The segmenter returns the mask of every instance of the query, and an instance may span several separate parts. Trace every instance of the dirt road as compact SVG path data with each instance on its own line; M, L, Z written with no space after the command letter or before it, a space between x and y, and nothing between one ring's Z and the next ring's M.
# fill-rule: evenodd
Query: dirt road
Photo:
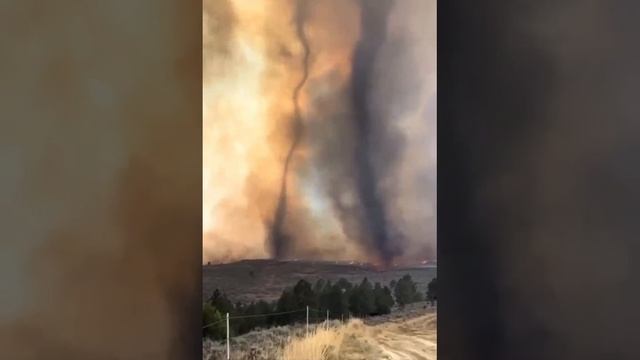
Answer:
M402 360L435 360L437 356L437 336L436 325L437 315L433 313L411 319L403 320L396 322L389 322L373 326L366 325L359 321L352 322L344 327L342 341L329 358L333 359L356 360L373 359Z

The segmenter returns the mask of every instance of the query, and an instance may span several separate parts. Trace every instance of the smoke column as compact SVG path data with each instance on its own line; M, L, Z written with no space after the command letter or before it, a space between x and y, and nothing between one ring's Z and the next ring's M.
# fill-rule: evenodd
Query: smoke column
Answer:
M386 28L388 15L392 2L381 2L361 1L361 26L362 36L358 42L353 61L352 80L352 101L354 110L355 136L356 186L361 203L364 226L375 246L382 261L386 263L398 253L391 246L387 221L385 200L379 195L377 188L379 181L373 162L374 130L374 116L369 109L370 92L372 88L371 79L373 78L375 61L379 51L386 38Z
M404 263L435 259L435 0L367 1L326 0L319 2L288 0L278 1L206 0L203 33L205 42L203 92L203 261L224 262L248 258L286 258L367 261L381 264Z
M292 102L294 107L293 126L293 140L290 148L287 154L283 171L281 187L270 236L270 241L272 248L272 255L279 259L286 254L287 247L290 240L289 236L285 233L283 227L286 216L287 208L287 177L291 160L294 153L300 141L303 129L303 124L299 101L300 93L308 78L309 74L309 65L310 47L304 31L304 24L307 8L306 0L300 0L296 9L295 21L296 25L296 34L303 48L303 74L302 78L295 88L292 97Z

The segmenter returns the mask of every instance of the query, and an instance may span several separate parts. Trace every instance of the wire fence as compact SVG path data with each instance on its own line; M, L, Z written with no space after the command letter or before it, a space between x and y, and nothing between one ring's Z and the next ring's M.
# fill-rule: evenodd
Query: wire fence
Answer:
M231 348L230 340L231 334L231 329L230 324L231 320L237 320L250 318L271 317L299 313L306 312L306 336L309 336L309 330L310 320L314 320L316 324L326 323L322 326L328 330L330 325L330 311L326 309L320 309L312 308L307 306L307 307L295 310L287 311L258 314L238 315L232 315L227 312L224 319L212 322L203 326L203 330L212 326L226 322L226 358L230 360ZM347 313L347 317L341 315L340 322L344 322L352 317L351 313ZM437 308L437 302L432 302L431 307L435 309ZM255 354L251 355L247 359L256 359ZM293 322L304 320L299 318ZM322 320L319 322L316 320Z
M240 319L252 318L265 317L282 315L296 313L305 312L306 308L302 309L290 311L258 314L244 315L229 315L229 320ZM205 329L212 326L226 321L226 318L221 320L216 321L203 326L203 329ZM319 311L316 309L311 309L310 307L309 311Z
M324 317L314 316L316 320L321 318L327 322L327 329L328 327L328 322L330 313L329 310L313 309L315 308L306 307L301 309L289 311L266 313L262 314L236 315L232 316L227 312L225 318L217 321L212 322L203 326L203 330L212 326L226 322L226 331L227 359L230 359L230 321L234 320L250 318L266 317L270 317L290 314L297 313L306 312L306 332L308 337L309 331L310 312L318 314L326 315L326 320Z
M204 326L203 325L203 329L205 329L212 326L226 321L226 319L221 319L223 320L216 321L208 324Z
M229 315L229 320L251 318L266 317L282 315L303 312L307 311L307 308L303 308L301 309L289 311L268 313L261 314L241 315ZM203 326L203 330L214 325L225 322L227 320L226 318L208 324ZM308 311L323 314L326 312L320 309L309 308Z

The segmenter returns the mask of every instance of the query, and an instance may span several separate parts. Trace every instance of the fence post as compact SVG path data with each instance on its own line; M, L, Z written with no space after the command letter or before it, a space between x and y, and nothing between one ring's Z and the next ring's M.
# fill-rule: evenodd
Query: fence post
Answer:
M326 329L329 330L329 310L327 310L326 317Z
M230 359L230 336L229 317L229 313L226 313L226 319L227 337L227 359Z
M308 338L309 332L309 307L307 304L306 309L306 335Z

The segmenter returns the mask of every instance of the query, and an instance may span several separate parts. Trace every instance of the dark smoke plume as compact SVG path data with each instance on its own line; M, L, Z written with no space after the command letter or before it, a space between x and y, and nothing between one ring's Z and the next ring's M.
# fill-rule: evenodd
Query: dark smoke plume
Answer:
M362 227L375 247L382 262L388 263L399 251L392 246L392 230L389 225L387 205L378 188L382 173L381 169L375 167L378 158L374 148L380 145L379 142L384 142L387 134L383 132L376 132L376 114L372 113L370 101L376 58L386 38L387 20L393 1L361 1L361 37L358 41L353 60L352 69L352 101L354 121L355 161L355 172L356 191L360 201Z
M304 31L304 26L308 5L306 0L301 0L297 3L295 18L296 34L303 48L303 75L300 81L295 88L292 97L292 101L294 106L293 129L293 140L285 161L282 177L281 187L273 222L270 233L270 243L272 247L272 255L277 258L281 258L286 255L286 251L290 246L291 239L289 234L287 234L283 228L285 221L287 210L287 177L291 160L294 153L300 141L302 135L303 127L302 117L300 109L299 99L300 93L308 78L309 72L309 67L310 47Z

